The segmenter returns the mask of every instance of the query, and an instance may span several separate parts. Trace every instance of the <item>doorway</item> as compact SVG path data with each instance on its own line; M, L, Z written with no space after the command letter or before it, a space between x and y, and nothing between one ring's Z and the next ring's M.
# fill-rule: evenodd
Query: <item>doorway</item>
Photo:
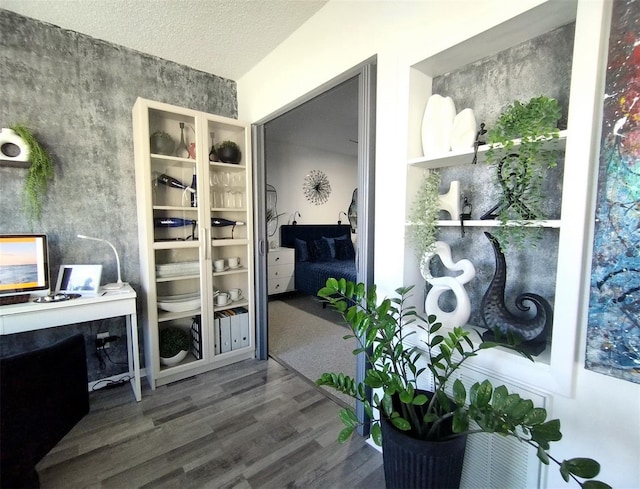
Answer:
M256 227L255 234L258 240L256 248L256 319L257 327L256 336L257 346L256 353L258 358L266 359L269 353L268 334L268 277L267 256L269 245L266 214L267 202L267 179L269 141L269 126L276 123L277 119L296 109L303 110L305 105L315 99L322 100L323 94L330 95L331 91L345 89L351 86L357 87L357 136L354 142L346 142L356 147L357 172L356 176L357 200L357 222L356 259L357 281L370 286L373 282L374 232L373 228L374 202L375 93L376 63L374 58L344 73L338 77L255 124L253 130L255 206L254 211ZM363 379L366 367L364 354L356 358L356 379ZM297 219L300 212L296 209L287 209L281 217L286 223ZM339 214L325 216L324 221L335 223L341 218ZM356 405L356 412L360 419L364 420L364 411L362 405ZM282 191L277 189L279 203ZM297 183L292 183L288 188L295 188Z

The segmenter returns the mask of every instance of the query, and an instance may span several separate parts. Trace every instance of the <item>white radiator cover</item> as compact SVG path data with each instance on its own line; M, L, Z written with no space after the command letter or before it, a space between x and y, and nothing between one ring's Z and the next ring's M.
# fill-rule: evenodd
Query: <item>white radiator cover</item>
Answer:
M537 458L535 449L529 445L519 441L513 437L504 437L500 435L483 433L470 435L468 439L461 483L461 489L514 489L523 488L527 489L544 487L543 478L546 474L546 468ZM521 387L517 387L467 368L460 368L458 376L468 390L473 383L489 378L494 388L500 385L505 385L510 392L518 393L524 398L531 399L536 407L548 408L549 399L537 392L533 392Z

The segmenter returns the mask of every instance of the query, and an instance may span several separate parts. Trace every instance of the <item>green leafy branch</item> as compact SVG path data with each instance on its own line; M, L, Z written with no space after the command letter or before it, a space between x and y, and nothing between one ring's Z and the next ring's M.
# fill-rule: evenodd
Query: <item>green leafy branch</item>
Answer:
M29 157L30 165L25 183L23 198L23 202L28 218L32 220L39 220L41 216L42 199L48 187L48 180L53 177L53 163L51 157L48 153L38 142L30 130L25 126L21 124L14 124L10 128L25 141L29 148L30 152Z
M516 100L503 112L488 133L488 142L491 146L486 153L486 161L494 170L494 181L496 188L502 190L499 197L501 205L498 218L504 225L495 232L504 246L511 242L520 250L530 234L533 239L532 244L541 238L541 230L536 226L536 232L528 232L524 226L545 219L543 205L546 199L543 190L543 183L549 169L557 166L558 151L548 149L548 141L558 139L559 135L557 124L561 116L561 108L556 99L542 96L531 99L526 105ZM517 149L513 140L520 139Z

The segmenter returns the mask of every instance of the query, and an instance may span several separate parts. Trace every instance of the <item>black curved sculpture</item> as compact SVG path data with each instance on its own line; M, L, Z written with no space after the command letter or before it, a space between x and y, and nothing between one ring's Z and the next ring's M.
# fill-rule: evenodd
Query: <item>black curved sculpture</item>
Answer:
M496 265L495 274L484 295L481 304L481 312L484 324L489 330L482 335L486 339L493 339L493 332L496 328L505 335L509 333L522 337L523 345L529 353L536 355L542 352L546 346L547 336L551 329L553 318L553 311L548 301L539 295L531 293L523 293L516 298L515 304L519 311L527 312L531 309L525 302L533 303L537 309L534 317L530 318L513 314L507 307L505 303L505 288L507 271L505 258L497 239L489 233L484 233L489 240L493 247Z
M348 211L348 218L351 228L351 233L357 233L357 203L358 189L356 188L353 192L352 196L352 200L349 206Z

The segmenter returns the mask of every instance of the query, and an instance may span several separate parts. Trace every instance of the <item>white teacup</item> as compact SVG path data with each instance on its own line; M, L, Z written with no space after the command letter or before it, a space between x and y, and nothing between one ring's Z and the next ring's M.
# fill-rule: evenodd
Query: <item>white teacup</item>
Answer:
M234 288L229 290L229 296L232 301L236 301L240 299L241 299L243 294L241 289L237 288Z
M224 306L230 302L230 297L228 293L221 292L215 297L216 305L220 306Z
M230 257L232 258L228 258L228 265L230 269L238 268L240 265L240 261L238 257Z
M214 261L214 267L216 271L223 271L225 267L225 260L223 259L219 259Z

